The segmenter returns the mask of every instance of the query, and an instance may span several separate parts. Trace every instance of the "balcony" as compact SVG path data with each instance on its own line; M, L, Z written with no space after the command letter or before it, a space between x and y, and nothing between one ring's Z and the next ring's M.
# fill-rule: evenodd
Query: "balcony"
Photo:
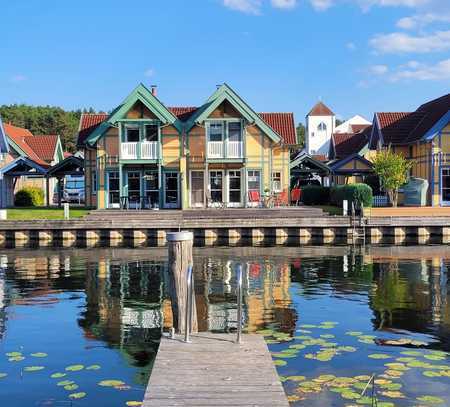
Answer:
M140 159L145 160L147 159L150 160L159 159L159 147L158 142L122 142L121 145L120 158L123 160L136 160Z
M208 158L213 159L239 159L243 158L243 143L240 141L230 141L226 142L218 141L208 141L207 154Z

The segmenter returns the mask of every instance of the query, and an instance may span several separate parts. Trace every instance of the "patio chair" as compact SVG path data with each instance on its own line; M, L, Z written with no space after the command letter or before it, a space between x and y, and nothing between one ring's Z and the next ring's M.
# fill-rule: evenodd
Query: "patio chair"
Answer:
M299 188L294 188L291 192L291 202L294 202L296 206L298 206L301 198L301 189Z
M256 204L257 207L262 207L263 201L262 203L260 192L258 191L249 191L248 194L248 202L249 206L255 206L252 204Z
M288 206L288 196L286 191L283 191L275 196L275 201L274 203L276 207L287 206Z

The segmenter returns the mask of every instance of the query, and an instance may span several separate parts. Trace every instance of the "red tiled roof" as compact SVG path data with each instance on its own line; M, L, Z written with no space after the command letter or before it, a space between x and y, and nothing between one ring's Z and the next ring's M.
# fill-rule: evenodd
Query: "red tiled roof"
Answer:
M370 135L370 130L357 133L336 133L332 135L335 154L334 158L341 159L359 152L366 145L368 141L368 135Z
M55 156L55 151L57 147L58 137L57 135L35 135L37 136L27 137L25 140L26 142L39 157L44 161L48 163L52 162Z
M380 127L384 142L386 145L391 144L401 144L405 143L409 135L416 126L423 116L423 114L416 112L380 112L376 113Z
M83 113L80 119L80 125L77 144L82 145L86 139L101 123L107 119L109 115L106 113L95 114L87 113Z
M335 114L322 102L318 102L311 110L308 114L308 116L334 116Z
M170 111L182 121L186 121L192 114L194 112L199 108L197 107L168 107L169 112Z
M26 155L29 158L37 163L42 166L48 166L48 163L41 158L33 149L28 142L32 139L35 138L29 130L8 124L4 124L4 128L7 135Z
M259 115L274 131L280 135L283 140L285 144L292 145L297 144L297 139L295 122L293 113L259 113Z

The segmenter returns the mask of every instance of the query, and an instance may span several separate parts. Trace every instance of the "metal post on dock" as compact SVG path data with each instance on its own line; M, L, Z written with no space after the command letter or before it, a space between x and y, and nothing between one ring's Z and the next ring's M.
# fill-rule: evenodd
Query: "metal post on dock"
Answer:
M189 334L198 332L198 327L196 307L194 292L193 265L193 233L184 231L167 234L168 250L168 267L169 275L171 304L173 319L173 326L177 334L185 334L189 340Z
M242 300L242 265L238 264L236 269L237 287L237 334L236 343L241 344L242 328L242 318L243 314L242 305L243 301Z
M65 220L69 220L70 218L70 207L68 202L65 202L64 205L64 218Z

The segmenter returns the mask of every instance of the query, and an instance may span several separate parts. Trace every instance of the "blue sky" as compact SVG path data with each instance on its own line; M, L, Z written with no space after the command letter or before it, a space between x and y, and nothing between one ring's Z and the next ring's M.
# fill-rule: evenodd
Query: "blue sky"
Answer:
M360 113L371 119L374 111L402 111L414 109L421 103L449 92L450 86L450 0L138 0L126 2L113 0L77 1L30 0L18 2L8 2L0 6L2 21L0 28L0 104L19 103L58 105L69 109L83 107L111 110L140 82L159 85L159 98L168 105L199 105L212 93L218 83L227 82L258 111L294 111L297 121L303 121L305 115L318 99L323 99L342 119Z

